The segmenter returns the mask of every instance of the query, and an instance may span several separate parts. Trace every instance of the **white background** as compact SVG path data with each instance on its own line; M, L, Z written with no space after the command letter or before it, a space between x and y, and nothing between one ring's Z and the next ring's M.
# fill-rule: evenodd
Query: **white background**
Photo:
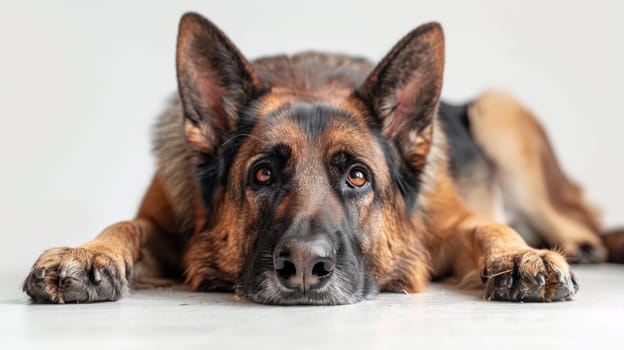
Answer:
M58 245L76 245L95 236L104 227L116 221L132 218L155 167L150 150L150 129L175 89L174 52L178 18L187 10L199 11L220 26L248 57L310 49L323 49L380 58L400 37L419 24L434 20L441 22L446 32L447 54L444 96L453 102L469 99L488 86L503 88L522 99L545 123L565 170L586 187L590 199L603 208L607 225L624 224L622 209L624 166L622 161L624 116L622 85L624 81L624 2L618 1L431 1L282 1L116 1L28 1L10 2L2 0L0 7L0 189L1 268L26 273L35 257L46 248Z

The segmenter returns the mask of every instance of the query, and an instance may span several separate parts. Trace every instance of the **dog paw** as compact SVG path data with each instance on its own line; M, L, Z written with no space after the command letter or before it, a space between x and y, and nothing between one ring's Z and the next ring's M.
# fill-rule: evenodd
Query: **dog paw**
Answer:
M562 249L565 253L568 262L573 263L585 264L592 263L598 263L605 262L608 257L608 252L605 246L599 241L592 241L580 242L571 246L571 247Z
M51 302L56 303L79 302L87 302L116 300L128 290L127 266L121 258L117 260L106 254L84 248L74 248L62 247L48 250L41 255L33 266L23 285L23 291L29 295L35 302Z
M578 292L578 285L571 269L563 256L553 251L545 250L537 250L528 248L506 254L492 256L487 260L481 276L482 280L485 284L485 299L490 300L523 301L548 301L569 300Z

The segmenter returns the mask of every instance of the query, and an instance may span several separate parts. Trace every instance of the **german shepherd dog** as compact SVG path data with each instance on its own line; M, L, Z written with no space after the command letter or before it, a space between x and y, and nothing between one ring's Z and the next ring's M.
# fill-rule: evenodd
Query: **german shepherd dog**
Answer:
M135 283L163 278L182 278L194 291L229 290L255 302L273 304L343 304L359 302L381 292L422 292L429 280L449 277L462 286L481 285L488 300L530 301L569 300L579 288L568 261L596 262L619 258L624 250L624 233L609 236L607 243L596 233L601 229L596 213L583 199L580 188L567 178L558 165L542 127L523 106L504 94L488 91L465 105L455 106L440 101L444 62L444 39L440 24L431 23L418 27L400 40L377 66L350 56L310 52L289 56L273 56L249 62L215 25L197 14L188 13L181 18L177 47L178 95L156 125L154 147L159 166L135 219L108 227L94 240L75 248L63 247L46 250L35 263L22 288L34 301L60 303L117 300ZM499 203L504 203L507 225L499 222Z

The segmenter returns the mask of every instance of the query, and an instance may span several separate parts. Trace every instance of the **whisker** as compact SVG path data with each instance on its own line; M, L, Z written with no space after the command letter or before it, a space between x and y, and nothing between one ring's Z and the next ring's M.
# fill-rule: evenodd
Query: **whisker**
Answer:
M483 275L482 273L481 277L486 278L491 278L508 273L513 272L513 269L509 269L509 270L502 271L491 275Z
M243 133L241 134L235 135L231 137L222 143L222 147L224 146L235 139L239 137L247 136L248 137L253 138L259 141L265 145L269 144L267 143L269 142L257 136L245 133Z

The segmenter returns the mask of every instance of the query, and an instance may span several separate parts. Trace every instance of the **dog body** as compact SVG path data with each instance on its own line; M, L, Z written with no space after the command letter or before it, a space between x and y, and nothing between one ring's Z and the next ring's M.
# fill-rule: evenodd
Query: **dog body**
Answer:
M514 229L495 221L502 202L513 226L536 245L559 247L566 255L593 261L606 259L605 247L595 233L599 229L595 215L582 198L580 189L564 176L557 164L543 130L530 113L508 96L489 91L463 107L439 102L444 58L442 33L438 24L423 25L403 38L377 66L359 58L314 52L265 58L249 63L217 27L198 15L188 14L181 20L177 56L179 95L156 125L154 143L159 167L134 221L117 223L80 248L52 248L37 260L23 287L34 300L54 302L116 300L132 282L181 277L195 290L232 290L256 302L279 304L340 304L357 302L380 292L420 292L431 278L453 277L462 285L485 284L487 299L551 301L571 298L578 289L572 271L561 253L529 247Z

